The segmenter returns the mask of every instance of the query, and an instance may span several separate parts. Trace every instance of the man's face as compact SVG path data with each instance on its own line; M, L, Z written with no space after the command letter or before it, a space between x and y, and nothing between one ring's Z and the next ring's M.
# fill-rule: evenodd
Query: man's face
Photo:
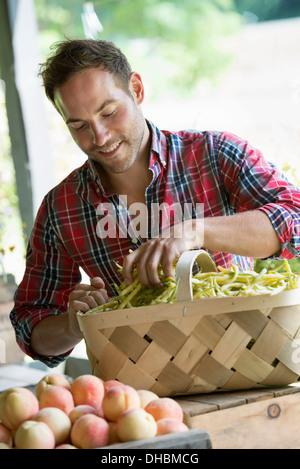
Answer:
M143 93L140 93L142 85L139 75L132 74L129 85L131 89L128 93L117 85L113 75L98 68L89 68L69 78L63 86L55 91L55 102L58 109L65 121L75 142L94 162L100 165L106 172L121 173L129 169L135 161L143 148L144 142L145 121L139 106L143 99Z

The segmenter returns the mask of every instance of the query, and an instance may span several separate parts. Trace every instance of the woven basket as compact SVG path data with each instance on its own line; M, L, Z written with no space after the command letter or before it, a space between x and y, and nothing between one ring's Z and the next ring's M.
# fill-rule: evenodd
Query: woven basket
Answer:
M192 300L191 273L195 260L207 271L216 269L214 265L206 253L202 251L187 251L181 256L177 264L176 277L180 279L177 294L177 303L142 307L91 314L78 313L78 321L84 337L92 373L106 381L115 379L139 389L148 389L160 396L168 396L214 392L272 386L283 386L296 382L300 374L300 288L284 291L275 295L262 295L243 297L215 297Z

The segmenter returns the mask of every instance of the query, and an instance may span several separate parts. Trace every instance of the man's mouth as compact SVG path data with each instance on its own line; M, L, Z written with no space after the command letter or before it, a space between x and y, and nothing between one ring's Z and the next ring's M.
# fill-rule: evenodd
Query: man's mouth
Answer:
M120 141L116 143L117 144L112 145L109 147L102 148L98 150L100 152L105 154L109 154L108 155L114 152L119 147L122 142L123 141Z

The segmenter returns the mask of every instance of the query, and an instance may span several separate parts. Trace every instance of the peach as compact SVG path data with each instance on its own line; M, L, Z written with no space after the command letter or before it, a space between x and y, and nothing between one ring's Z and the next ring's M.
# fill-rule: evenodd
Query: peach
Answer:
M63 386L55 385L50 385L52 386L45 387L41 394L39 399L39 403L40 409L47 407L55 407L60 409L68 415L74 407L74 402L73 397L70 391Z
M149 390L140 389L142 390L137 390L138 393L140 398L140 407L143 408L151 401L160 398L156 394Z
M122 413L117 422L117 434L121 441L125 442L130 441L154 437L157 431L157 425L155 420L153 416L141 408L133 408L127 410Z
M46 423L42 422L38 422L33 420L29 420L22 423L17 429L15 435L15 445L17 449L54 449L55 445L55 438L53 433Z
M41 409L33 418L33 420L46 423L53 433L55 438L55 445L59 445L66 442L69 436L71 429L71 421L67 414L62 410L58 408L54 407L47 407Z
M12 432L1 423L0 424L0 443L3 443L9 445L7 446L12 446L13 441Z
M35 388L35 393L38 400L39 400L41 394L44 389L49 386L53 385L57 385L62 386L69 390L71 386L69 382L66 377L60 374L56 373L50 373L46 375L45 375L37 384Z
M124 384L119 381L115 380L110 380L103 382L104 388L105 393L108 390L112 387L115 386L122 385Z
M167 397L163 397L151 401L146 405L145 410L153 416L156 421L165 418L173 418L178 420L182 422L183 420L183 411L180 405L176 401L171 398Z
M54 448L57 449L79 449L77 448L73 445L68 443L64 443L64 444L59 445L56 447Z
M0 442L0 450L3 449L13 449L12 446L9 445L5 443Z
M109 427L109 444L112 444L120 442L120 440L117 434L117 422L108 421Z
M132 387L128 385L122 385L114 386L109 389L104 395L102 405L104 416L107 420L113 421L117 421L120 415L127 409L140 407L140 398L136 390Z
M15 430L18 426L26 420L31 419L39 410L39 403L35 395L28 389L20 387L15 387L7 390L3 392L0 396L0 420L3 425L7 428L11 430Z
M86 414L90 414L99 415L97 410L96 408L89 405L78 405L73 408L69 414L69 418L70 418L72 425L74 424L77 419Z
M70 438L73 445L80 449L91 449L100 447L105 446L109 443L109 426L108 422L104 419L96 415L92 414L87 414L82 416L77 420L75 422L73 426L72 426Z
M186 424L176 419L170 418L164 418L157 421L157 431L156 435L158 436L166 434L173 433L188 431L189 429Z
M101 407L104 394L104 387L103 382L101 379L94 375L85 374L77 377L73 381L71 385L71 391L74 400L75 406L82 405L89 405L96 408L96 409L100 409Z

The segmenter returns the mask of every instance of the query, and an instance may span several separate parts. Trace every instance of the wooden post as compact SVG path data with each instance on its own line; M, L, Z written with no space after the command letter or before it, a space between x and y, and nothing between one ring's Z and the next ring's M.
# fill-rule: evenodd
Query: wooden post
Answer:
M35 214L44 194L54 185L53 168L46 127L46 119L43 108L43 92L37 76L39 59L37 49L37 31L34 6L33 0L1 0L0 5L0 69L1 77L5 83L6 106L11 144L11 151L15 169L17 190L21 217L24 227L24 235L28 238L32 228Z

